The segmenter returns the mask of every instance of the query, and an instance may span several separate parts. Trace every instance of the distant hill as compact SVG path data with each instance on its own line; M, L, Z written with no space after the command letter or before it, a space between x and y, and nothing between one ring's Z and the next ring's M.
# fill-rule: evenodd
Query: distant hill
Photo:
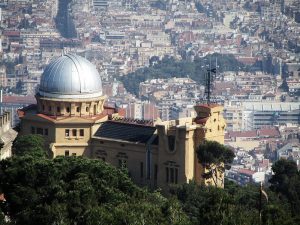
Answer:
M144 81L150 79L159 79L157 78L165 79L175 77L189 77L198 83L203 84L205 80L205 73L208 68L217 68L217 72L229 71L248 70L247 66L235 59L234 55L225 55L215 53L202 58L197 57L193 62L186 60L176 60L172 57L167 56L160 60L154 60L158 57L152 57L150 60L150 66L139 69L136 72L130 73L125 76L118 78L123 82L125 87L127 91L133 94L138 95L139 89L139 84Z

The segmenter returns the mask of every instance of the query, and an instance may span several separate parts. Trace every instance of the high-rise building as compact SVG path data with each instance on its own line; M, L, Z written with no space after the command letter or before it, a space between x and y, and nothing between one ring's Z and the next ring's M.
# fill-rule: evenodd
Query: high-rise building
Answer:
M98 10L106 10L108 6L108 0L92 0L93 2L93 7Z

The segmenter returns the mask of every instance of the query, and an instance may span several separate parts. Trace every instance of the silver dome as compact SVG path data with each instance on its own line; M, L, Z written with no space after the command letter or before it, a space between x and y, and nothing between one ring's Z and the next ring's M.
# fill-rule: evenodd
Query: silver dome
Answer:
M65 98L69 99L76 98L91 98L98 97L102 96L102 85L100 76L97 70L94 65L84 58L74 54L67 54L58 58L50 63L45 69L42 75L39 90L39 94L44 97L57 98Z

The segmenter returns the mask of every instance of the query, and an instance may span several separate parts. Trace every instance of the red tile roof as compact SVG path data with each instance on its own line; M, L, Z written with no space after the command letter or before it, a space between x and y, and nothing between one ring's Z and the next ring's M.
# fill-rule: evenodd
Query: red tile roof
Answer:
M248 169L239 169L238 171L239 173L251 176L256 172Z
M219 106L221 105L215 104L211 103L213 104L201 104L197 106L207 107L205 108L211 108L209 109L214 108Z
M6 103L13 103L30 104L35 104L36 102L36 100L34 96L3 96L3 102Z
M257 137L257 132L256 130L252 130L250 131L228 131L228 135L232 138L240 137L251 138Z
M280 137L280 133L278 129L274 128L263 128L259 130L258 129L258 133L260 137Z

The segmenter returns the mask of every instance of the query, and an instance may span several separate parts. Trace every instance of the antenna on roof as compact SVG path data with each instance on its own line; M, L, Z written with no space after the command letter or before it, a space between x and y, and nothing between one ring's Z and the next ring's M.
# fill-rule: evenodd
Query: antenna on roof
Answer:
M211 77L211 73L215 73L214 74L216 73L216 68L212 68L214 69L207 69L206 80L206 89L205 93L207 94L207 105L210 105L210 101L211 89L212 78Z

